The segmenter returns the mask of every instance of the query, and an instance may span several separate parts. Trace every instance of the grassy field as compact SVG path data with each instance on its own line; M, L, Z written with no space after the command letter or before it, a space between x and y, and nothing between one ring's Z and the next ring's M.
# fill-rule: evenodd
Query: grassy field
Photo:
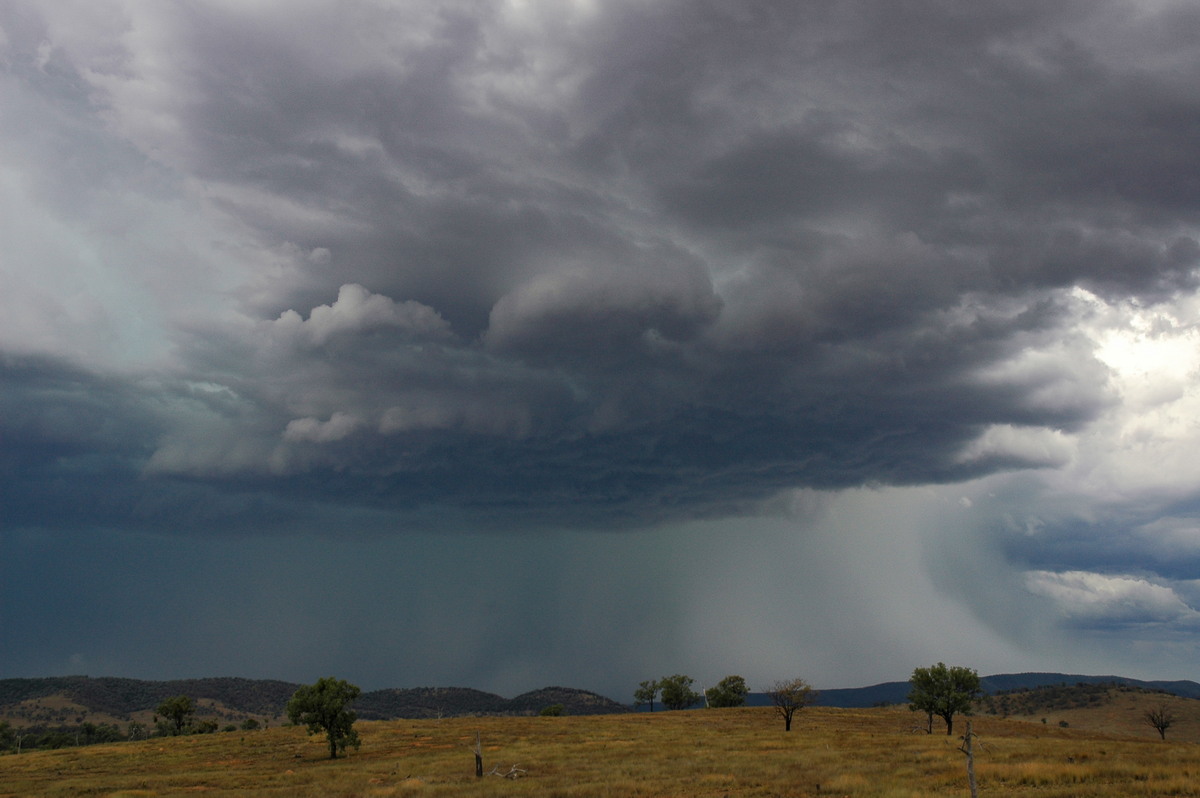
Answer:
M1087 731L1125 734L1141 737L1157 737L1157 732L1144 723L1144 714L1147 709L1162 706L1175 716L1177 722L1166 732L1169 740L1200 742L1200 700L1184 698L1172 695L1122 691L1117 689L1108 689L1104 700L1097 705L1084 708L1040 710L1031 715L1015 715L1011 716L1039 722L1043 717L1049 725L1067 724L1072 728Z
M0 796L188 796L219 792L245 796L537 796L581 798L629 796L876 796L894 798L967 794L965 760L957 738L911 732L917 718L905 709L805 709L788 734L770 709L757 708L585 717L496 717L359 723L362 749L336 761L327 760L324 739L290 728L172 738L0 756ZM973 723L983 745L975 762L982 795L1076 798L1092 796L1200 796L1200 745L1181 736L1162 742L1152 730L1136 735L1104 733L1013 719L977 715ZM477 731L483 741L485 769L507 771L514 763L527 772L521 779L475 778L472 749Z

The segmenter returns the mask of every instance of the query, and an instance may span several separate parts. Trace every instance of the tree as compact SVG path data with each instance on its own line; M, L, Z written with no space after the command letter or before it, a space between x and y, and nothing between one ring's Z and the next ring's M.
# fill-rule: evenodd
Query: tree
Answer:
M678 674L659 679L659 684L661 696L661 702L667 710L676 710L685 709L701 700L703 696L690 689L695 680L685 675Z
M651 712L654 712L654 704L660 688L658 681L642 681L639 686L634 692L635 708L648 703Z
M716 686L706 691L709 707L736 707L744 705L749 691L744 678L737 675L725 676Z
M809 684L802 679L793 679L785 681L777 681L765 691L773 706L776 713L782 717L785 723L785 731L790 731L793 718L796 712L813 703L818 694Z
M328 740L331 759L336 759L339 751L344 752L347 746L360 747L360 741L356 731L352 728L357 716L348 706L360 695L360 688L345 681L325 676L312 685L303 686L297 690L289 701L286 708L287 714L293 724L306 726L308 734L324 732Z
M219 729L220 725L216 719L209 718L200 721L195 724L193 731L196 734L203 734L214 733Z
M947 667L942 661L933 666L915 669L910 679L911 690L908 696L911 710L925 712L929 719L928 732L932 732L932 718L936 715L944 720L948 736L952 734L954 715L959 713L969 715L974 701L981 692L980 680L976 671L962 666Z
M1160 738L1165 740L1165 731L1175 723L1175 715L1164 705L1160 705L1159 707L1146 711L1144 715L1145 722L1156 730L1160 734Z
M156 712L172 723L171 732L175 735L182 734L186 725L195 711L195 707L190 697L182 694L165 700L157 707Z

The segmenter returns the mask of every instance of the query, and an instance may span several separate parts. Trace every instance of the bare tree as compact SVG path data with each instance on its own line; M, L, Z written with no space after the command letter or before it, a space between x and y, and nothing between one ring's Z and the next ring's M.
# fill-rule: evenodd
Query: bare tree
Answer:
M1159 707L1146 711L1144 715L1145 722L1156 730L1160 734L1160 738L1165 740L1165 733L1167 729L1173 725L1176 719L1173 713L1164 705L1160 705Z
M778 681L764 691L771 701L776 713L782 717L785 723L785 731L790 731L793 718L796 712L815 701L818 694L808 683L801 679L793 679L785 681Z

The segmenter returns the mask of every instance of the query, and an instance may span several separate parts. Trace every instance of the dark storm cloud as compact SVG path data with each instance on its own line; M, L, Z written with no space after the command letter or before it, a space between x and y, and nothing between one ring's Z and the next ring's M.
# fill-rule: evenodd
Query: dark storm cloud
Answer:
M1006 430L1076 431L1113 402L1106 368L1070 329L1078 318L1068 290L1077 285L1107 297L1152 303L1196 284L1198 187L1195 44L1174 34L1189 12L1106 4L785 3L507 6L474 3L382 6L188 4L166 10L132 5L101 44L23 5L3 17L8 77L25 91L87 97L107 133L169 171L230 230L272 256L241 265L240 286L211 291L237 310L163 321L174 362L152 376L78 371L66 390L40 390L39 373L9 368L3 395L14 455L39 466L20 473L22 522L69 514L67 494L112 496L111 519L185 516L168 507L200 507L242 529L354 508L377 523L633 525L741 511L785 488L945 482L1059 461L1014 444ZM100 463L103 479L91 481L81 463ZM49 66L67 79L43 89ZM72 362L62 348L43 362Z

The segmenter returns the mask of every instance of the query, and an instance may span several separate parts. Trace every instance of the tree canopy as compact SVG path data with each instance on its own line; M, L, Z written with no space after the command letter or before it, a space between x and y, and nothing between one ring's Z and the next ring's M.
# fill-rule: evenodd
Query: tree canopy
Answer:
M685 675L677 674L672 676L664 677L659 680L660 695L662 704L669 710L686 709L699 701L704 697L691 689L694 679Z
M953 733L953 716L958 713L970 715L974 701L981 693L980 678L975 670L960 666L947 667L942 661L933 666L915 669L910 679L911 690L908 696L910 709L927 713L929 720L928 731L932 732L932 719L935 715L945 720L947 736Z
M345 681L325 676L312 685L302 687L297 690L287 704L287 715L293 724L306 726L308 734L323 732L327 735L331 759L336 759L339 751L344 752L347 746L359 747L360 741L356 731L352 728L357 716L348 706L360 695L360 688Z
M658 681L652 680L641 682L634 693L635 708L645 704L649 704L649 711L654 712L654 703L657 697L660 687Z
M724 678L713 687L706 691L709 707L735 707L744 705L749 692L745 679L737 675L729 675Z
M178 695L165 700L157 707L156 712L171 723L172 733L176 735L182 734L188 722L195 711L195 706L191 698L186 695Z

